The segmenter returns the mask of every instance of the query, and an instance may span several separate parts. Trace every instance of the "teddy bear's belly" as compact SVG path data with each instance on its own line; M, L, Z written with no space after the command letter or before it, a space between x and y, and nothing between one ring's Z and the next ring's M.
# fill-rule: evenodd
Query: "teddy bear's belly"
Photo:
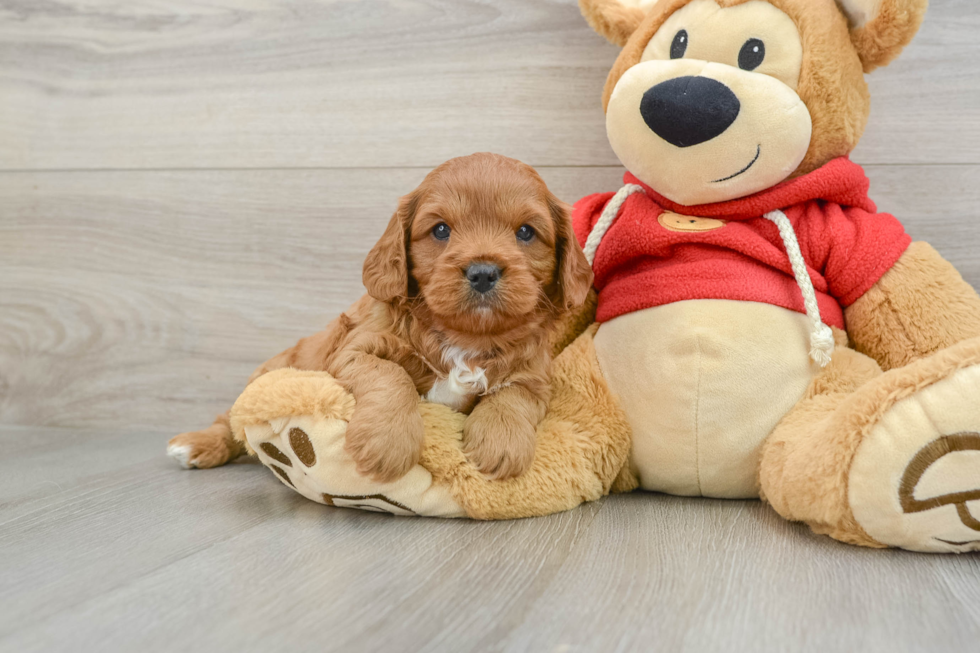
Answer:
M602 325L594 338L599 362L613 392L619 395L633 431L630 466L644 489L682 495L734 498L758 497L757 473L761 445L783 416L801 399L813 375L809 353L809 323L804 315L768 304L723 300L690 300L639 311L616 318Z

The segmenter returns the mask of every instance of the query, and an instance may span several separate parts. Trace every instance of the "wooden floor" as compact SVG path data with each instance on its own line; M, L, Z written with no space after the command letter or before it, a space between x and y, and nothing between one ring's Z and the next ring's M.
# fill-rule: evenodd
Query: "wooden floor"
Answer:
M181 471L163 453L169 434L203 425L232 402L255 364L321 326L361 294L360 263L396 205L431 167L452 156L489 149L527 160L567 200L616 187L622 172L606 141L599 95L616 50L589 31L571 0L0 0L0 651L377 651L967 651L980 642L980 556L931 556L847 547L782 521L759 502L723 502L638 494L610 499L550 518L493 524L404 519L325 508L289 492L264 469L248 463L202 473ZM874 103L870 128L853 158L867 167L875 201L901 218L914 238L929 240L980 288L980 6L973 0L935 0L923 31L901 60L870 77Z

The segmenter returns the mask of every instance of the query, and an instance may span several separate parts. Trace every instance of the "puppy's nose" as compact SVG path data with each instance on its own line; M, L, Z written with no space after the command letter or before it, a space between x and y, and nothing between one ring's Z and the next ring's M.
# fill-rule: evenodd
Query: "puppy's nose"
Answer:
M668 80L656 85L645 92L640 105L641 116L650 129L667 142L679 148L685 148L703 143L722 135L734 122L740 113L740 100L724 83L704 77L686 76Z
M466 269L466 276L472 288L481 294L486 293L493 289L500 278L501 272L500 268L496 265L485 263L473 263Z

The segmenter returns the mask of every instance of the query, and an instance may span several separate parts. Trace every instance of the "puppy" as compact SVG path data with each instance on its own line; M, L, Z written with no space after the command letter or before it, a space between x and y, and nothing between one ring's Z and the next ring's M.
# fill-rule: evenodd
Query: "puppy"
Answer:
M432 171L417 189L402 199L385 232L366 258L362 275L368 294L320 333L306 339L259 367L250 380L270 371L286 367L329 372L355 396L356 408L347 430L346 447L361 471L383 482L399 478L419 462L424 425L417 407L422 398L468 414L464 427L464 452L477 468L498 480L518 476L528 469L534 457L536 427L544 415L549 397L550 333L558 317L582 305L592 284L592 272L574 236L566 206L554 196L534 169L513 159L485 153L450 160ZM189 467L214 467L244 453L244 446L232 437L226 413L207 430L182 434L171 440L168 452Z

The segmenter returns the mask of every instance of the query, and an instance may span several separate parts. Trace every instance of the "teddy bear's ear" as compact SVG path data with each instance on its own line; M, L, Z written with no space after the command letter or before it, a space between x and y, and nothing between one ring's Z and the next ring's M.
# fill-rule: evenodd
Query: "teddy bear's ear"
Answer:
M657 4L658 0L579 0L580 10L592 28L598 33L614 44L624 46L632 34L638 27L652 7Z
M886 65L896 58L917 32L925 15L929 0L836 0L849 20L851 28L851 39L858 52L865 71L870 72L878 67Z

